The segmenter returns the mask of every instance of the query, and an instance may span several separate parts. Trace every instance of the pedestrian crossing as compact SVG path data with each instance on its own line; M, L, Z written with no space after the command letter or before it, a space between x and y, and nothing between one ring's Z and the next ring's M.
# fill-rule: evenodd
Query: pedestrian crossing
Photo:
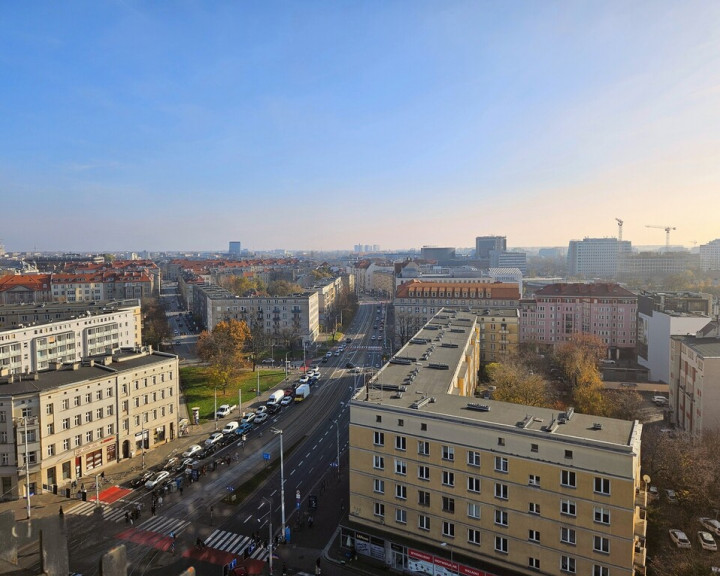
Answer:
M250 537L218 529L203 540L207 547L237 555L242 555L247 547L248 551L248 557L265 561L268 557L268 551L266 547L255 546L251 553L249 546L253 539Z
M101 506L103 520L115 522L124 521L125 517L125 513L131 510L131 508L112 508L108 506ZM95 501L89 502L82 502L64 512L69 515L90 516L97 513L96 510L97 507Z
M154 516L137 525L136 529L169 535L171 532L178 535L182 532L184 528L190 524L189 520L162 516Z

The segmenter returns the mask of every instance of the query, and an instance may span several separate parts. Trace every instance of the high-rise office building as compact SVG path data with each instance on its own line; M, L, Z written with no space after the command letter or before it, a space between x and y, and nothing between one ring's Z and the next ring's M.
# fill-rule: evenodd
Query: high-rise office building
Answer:
M230 241L229 244L229 254L232 255L238 255L240 254L242 249L241 246L241 242L239 241Z
M570 241L567 255L568 273L572 277L604 278L608 279L617 277L619 253L630 253L632 249L630 241L620 241L616 238L586 238L581 241L575 240Z
M481 236L476 238L476 258L481 259L490 259L491 252L503 252L507 251L507 242L505 236Z

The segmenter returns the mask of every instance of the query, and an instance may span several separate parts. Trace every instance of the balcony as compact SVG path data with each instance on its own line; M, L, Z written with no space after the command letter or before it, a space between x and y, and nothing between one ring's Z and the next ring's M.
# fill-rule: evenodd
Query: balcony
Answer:
M636 539L634 546L633 566L636 574L642 575L646 575L646 556L647 552L645 540L640 540Z
M647 531L647 527L646 510L637 506L635 509L634 524L634 535L636 539L645 539Z
M643 509L647 508L647 502L648 494L647 490L640 489L636 489L635 501L634 502L635 507L639 507Z

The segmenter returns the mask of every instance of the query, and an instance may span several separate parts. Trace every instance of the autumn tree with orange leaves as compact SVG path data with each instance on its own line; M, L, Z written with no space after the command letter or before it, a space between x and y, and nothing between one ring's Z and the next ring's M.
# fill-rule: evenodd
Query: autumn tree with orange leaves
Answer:
M211 332L203 331L200 335L196 346L197 354L208 366L210 379L214 385L225 389L231 380L239 374L240 370L248 365L247 356L244 352L246 343L250 337L250 330L245 322L232 319L218 323Z

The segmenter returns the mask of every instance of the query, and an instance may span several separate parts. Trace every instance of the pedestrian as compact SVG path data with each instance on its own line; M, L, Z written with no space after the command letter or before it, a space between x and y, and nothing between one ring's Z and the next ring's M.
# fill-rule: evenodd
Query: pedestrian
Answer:
M103 482L104 482L105 478L105 472L103 472L105 471L101 472L100 477Z
M64 516L64 512L62 506L60 506L59 511L59 516L62 518Z
M162 506L163 500L162 496L159 496L157 499L157 506L160 507Z
M151 507L151 515L154 516L156 515L156 506L153 504Z
M84 483L81 483L80 490L82 493L85 489L84 488Z
M179 486L179 491L181 497L183 494L183 487L182 482Z
M125 522L128 523L129 523L131 519L130 520L130 515L129 511L126 511L125 514Z

